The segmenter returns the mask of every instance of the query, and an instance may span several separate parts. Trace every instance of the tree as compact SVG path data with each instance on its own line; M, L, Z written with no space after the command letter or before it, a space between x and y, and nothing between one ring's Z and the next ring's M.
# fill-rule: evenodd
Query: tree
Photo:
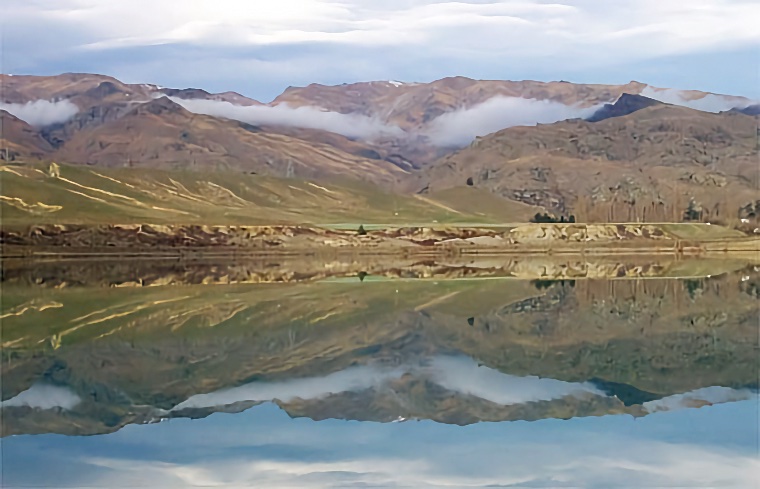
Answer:
M359 236L367 235L367 232L363 226L364 225L360 225L360 226L357 232Z
M702 207L692 198L689 202L688 206L683 216L683 221L698 221L702 219L703 211Z
M466 184L469 186L473 186L474 184L473 178L472 177L468 177L466 181Z

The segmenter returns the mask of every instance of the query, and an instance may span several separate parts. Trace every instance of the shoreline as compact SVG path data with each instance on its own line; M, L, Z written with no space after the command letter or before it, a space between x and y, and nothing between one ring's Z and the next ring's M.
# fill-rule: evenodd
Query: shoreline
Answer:
M1 283L5 286L28 286L50 288L93 286L108 287L143 287L173 285L223 285L293 283L330 281L370 282L405 279L434 281L503 279L549 281L578 280L673 279L698 278L746 269L758 270L760 256L727 258L723 255L707 255L699 257L681 257L670 255L644 255L550 256L535 254L515 256L466 256L432 259L422 259L381 256L326 257L317 260L307 257L276 257L241 260L213 258L189 260L154 257L126 260L116 256L102 257L97 260L85 257L65 258L50 256L44 258L3 260Z
M362 256L371 255L413 257L488 256L540 254L547 255L701 255L707 253L739 254L760 252L760 236L748 235L716 226L702 226L691 224L624 224L530 223L496 229L492 226L468 227L439 226L433 227L396 227L353 230L292 225L252 226L160 225L149 224L135 225L69 225L5 226L0 229L0 255L4 258L63 257L90 257L117 256L124 257L211 258L311 256Z

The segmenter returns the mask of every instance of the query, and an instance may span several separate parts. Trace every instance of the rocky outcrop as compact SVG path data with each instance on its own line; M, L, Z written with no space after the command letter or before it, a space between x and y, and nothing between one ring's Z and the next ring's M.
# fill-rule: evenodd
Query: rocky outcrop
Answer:
M622 240L642 239L649 240L673 240L661 228L653 225L639 224L612 224L606 225L564 224L533 224L515 227L510 231L508 236L511 243L547 242L606 242Z
M662 103L650 98L639 95L635 95L627 93L623 93L617 101L613 104L606 104L586 120L590 122L597 122L614 117L618 117L627 115L642 109L656 105L661 105Z

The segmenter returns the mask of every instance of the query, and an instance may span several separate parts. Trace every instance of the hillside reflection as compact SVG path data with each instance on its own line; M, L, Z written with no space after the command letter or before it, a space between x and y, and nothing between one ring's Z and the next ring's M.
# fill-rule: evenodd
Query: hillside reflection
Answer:
M437 262L234 262L4 263L3 275L2 400L3 486L95 486L184 487L191 485L312 487L369 485L454 486L508 485L597 487L708 484L747 488L757 465L759 267L740 260L639 259L514 259ZM34 468L44 455L44 469Z

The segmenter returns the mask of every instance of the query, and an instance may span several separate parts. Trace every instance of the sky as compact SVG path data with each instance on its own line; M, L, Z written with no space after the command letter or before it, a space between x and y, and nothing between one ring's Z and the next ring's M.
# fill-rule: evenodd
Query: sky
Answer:
M174 419L157 424L130 425L113 434L87 437L67 437L55 435L17 436L3 439L2 487L109 487L176 488L193 486L242 488L247 487L423 487L562 487L612 488L621 487L754 487L760 470L760 453L758 449L758 397L744 401L653 414L637 419L624 415L527 422L480 423L461 427L426 421L383 423L292 418L271 403L237 414L218 413L200 420Z
M588 83L625 83L633 79L661 87L702 90L760 98L760 31L755 23L760 16L760 2L753 0L638 0L553 2L537 0L497 1L371 0L280 0L273 2L238 0L187 0L180 5L168 0L105 1L101 0L4 0L1 30L0 69L6 74L55 74L65 72L92 72L108 74L130 83L152 83L180 88L195 87L215 91L234 90L267 103L289 85L330 84L372 80L428 81L458 75L484 79L512 79L563 80Z

